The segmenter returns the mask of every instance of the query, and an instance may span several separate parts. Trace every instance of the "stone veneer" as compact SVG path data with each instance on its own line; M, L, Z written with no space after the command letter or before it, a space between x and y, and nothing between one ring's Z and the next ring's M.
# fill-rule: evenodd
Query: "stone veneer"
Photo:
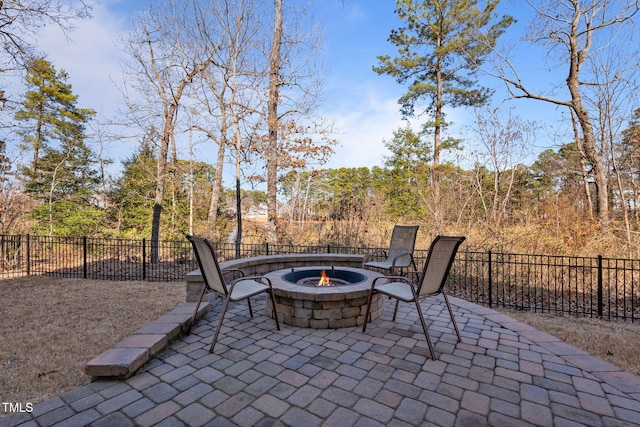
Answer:
M382 275L376 272L346 267L336 267L344 270L357 272L365 275L366 279L362 282L354 284L341 286L321 286L317 287L300 285L288 282L281 277L291 269L280 270L264 275L272 282L279 319L286 324L299 327L319 329L351 327L364 324L365 315L369 292L373 279ZM373 297L371 309L371 320L378 318L382 312L383 308L381 295L377 294ZM270 299L267 298L266 310L268 314L272 315L273 309ZM322 266L312 266L307 268L328 270L332 267ZM305 269L299 267L295 270Z
M284 255L261 256L228 261L220 263L221 269L239 269L246 275L265 275L272 281L279 319L284 323L293 326L315 328L334 328L351 327L363 324L369 290L372 279L381 275L379 273L359 269L362 265L363 256L347 254L288 254ZM358 284L335 287L309 287L290 284L279 277L293 268L317 267L326 266L343 267L347 269L356 269L367 276L367 281ZM200 270L187 274L187 302L197 301L204 285ZM381 295L374 295L371 310L371 321L380 316L383 308ZM271 316L273 308L270 301L267 297L267 313Z

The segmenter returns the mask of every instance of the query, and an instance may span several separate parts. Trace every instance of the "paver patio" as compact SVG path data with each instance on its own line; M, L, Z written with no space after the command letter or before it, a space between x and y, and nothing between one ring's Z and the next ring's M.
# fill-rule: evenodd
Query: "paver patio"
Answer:
M422 302L438 359L429 360L427 345L416 314L409 304L401 304L396 323L391 321L393 303L386 301L384 314L361 332L361 327L316 330L284 325L276 332L273 320L264 316L264 298L254 300L254 319L248 319L247 305L239 302L230 308L214 354L207 353L221 304L217 304L193 329L191 335L182 336L127 380L101 379L35 406L34 411L0 418L0 426L181 426L381 426L424 425L447 426L640 426L640 379L531 327L485 307L451 297L463 342L458 343L441 297Z

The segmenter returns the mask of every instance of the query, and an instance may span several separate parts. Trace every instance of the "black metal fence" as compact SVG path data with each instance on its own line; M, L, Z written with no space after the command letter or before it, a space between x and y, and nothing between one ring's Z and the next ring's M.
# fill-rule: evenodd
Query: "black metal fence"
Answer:
M613 320L640 321L640 260L594 257L556 256L463 251L459 253L448 285L449 293L467 300L490 306L507 307L527 311L550 313L560 313Z
M559 313L608 319L635 321L640 320L640 260L596 257L583 257L496 253L489 251L477 251L462 248L454 264L448 286L449 294L492 307L505 307L544 313ZM150 258L151 245L149 240L136 240L77 237L50 237L23 235L0 235L0 279L29 275L46 275L54 277L117 280L177 281L184 280L185 274L197 268L188 241L161 241L158 246L159 262L152 262ZM379 248L360 248L329 245L315 246L265 244L242 244L240 257L260 256L297 253L340 253L363 254ZM236 258L235 244L217 243L216 248L220 261ZM425 261L426 251L416 250L415 255L419 266Z

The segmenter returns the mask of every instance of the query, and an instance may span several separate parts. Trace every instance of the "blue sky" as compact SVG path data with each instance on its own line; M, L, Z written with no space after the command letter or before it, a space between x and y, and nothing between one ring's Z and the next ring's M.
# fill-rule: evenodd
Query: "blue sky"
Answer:
M377 62L377 55L392 54L396 51L387 41L391 29L401 24L394 14L395 3L390 0L315 0L315 18L323 24L324 38L323 60L327 68L325 104L322 109L324 115L333 120L339 133L335 136L340 142L328 167L351 167L383 165L386 152L382 140L392 138L392 131L403 125L397 101L405 89L388 76L380 76L371 70ZM118 94L110 79L119 80L121 54L114 41L126 31L129 13L148 8L149 0L101 0L94 10L94 19L80 22L68 41L55 30L43 33L41 46L58 69L65 69L69 74L74 93L78 94L80 107L92 108L105 115L114 112L118 99ZM552 127L559 114L550 106L536 101L507 102L517 108L517 114L526 119L534 119L545 123L547 128ZM454 121L453 135L467 138L466 145L472 150L474 142L464 135L464 124L470 124L472 114L464 111L450 111L449 119ZM106 148L107 154L118 164L134 150L130 143L113 142ZM533 51L528 51L519 57L524 61L526 71L535 76L535 68L531 64L543 65L541 60L531 61ZM484 84L497 89L496 102L502 102L506 96L500 83L494 80L486 80ZM508 33L509 40L516 40L526 23L519 15L520 23ZM516 15L523 12L513 4L521 4L516 0L503 0L503 6ZM554 144L553 139L542 134L534 151ZM198 156L213 163L213 154L203 147Z

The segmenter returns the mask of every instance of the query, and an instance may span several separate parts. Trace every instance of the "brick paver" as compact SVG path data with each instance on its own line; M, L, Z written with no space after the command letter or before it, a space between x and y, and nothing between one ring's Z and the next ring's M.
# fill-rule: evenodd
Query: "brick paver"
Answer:
M192 329L192 334L177 339L128 380L101 379L37 405L31 413L1 414L0 426L78 426L247 425L321 426L432 425L438 426L475 425L593 425L640 426L640 379L531 327L485 307L451 298L464 341L458 343L443 302L437 299L422 302L438 359L430 359L418 318L409 305L401 305L396 323L391 321L393 302L385 303L385 314L368 325L366 334L358 327L319 331L283 325L279 332L264 314L264 300L254 300L255 318L249 318L246 304L231 306L214 354L207 351L220 309L219 303ZM174 335L174 329L157 322L137 332L140 336L122 341L117 351L155 345L162 329Z

